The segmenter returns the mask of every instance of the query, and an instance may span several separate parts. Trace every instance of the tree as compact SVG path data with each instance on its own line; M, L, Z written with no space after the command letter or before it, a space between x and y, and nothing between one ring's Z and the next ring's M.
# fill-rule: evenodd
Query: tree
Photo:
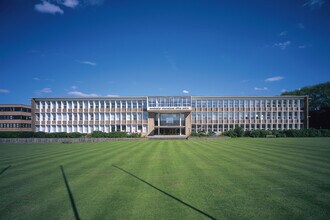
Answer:
M329 129L330 127L330 82L327 82L323 83L311 86L307 86L297 90L281 93L282 96L286 95L309 96L310 100L309 103L309 114L310 118L309 120L309 124L311 128L325 128Z

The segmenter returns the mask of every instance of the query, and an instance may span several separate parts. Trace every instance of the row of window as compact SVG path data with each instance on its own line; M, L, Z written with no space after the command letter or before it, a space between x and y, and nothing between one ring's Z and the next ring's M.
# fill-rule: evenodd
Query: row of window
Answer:
M17 115L0 115L0 120L31 120L31 116Z
M0 107L0 112L14 112L12 111L17 112L31 112L31 109L30 108L18 107Z
M191 105L191 97L187 97L183 96L184 97L148 97L148 107L190 107Z
M123 109L127 109L146 108L146 101L144 100L121 100L119 101L37 101L36 104L36 108L39 109L81 109L92 108L90 109L99 108L107 108L118 109L122 108Z
M299 112L193 112L191 113L192 117L192 120L217 120L236 119L240 120L247 119L262 119L260 120L269 119L302 119L304 118L304 114L303 112L297 113Z
M267 130L277 130L296 129L303 129L305 125L301 124L272 124L274 125L269 124L265 125L266 124L259 125L261 124L248 124L244 125L224 124L219 124L210 125L202 124L200 125L196 124L192 124L192 132L212 132L210 131L217 132L221 132L229 130L233 130L236 127L243 127L244 130L254 130L258 129Z
M36 131L39 132L75 132L86 133L90 133L94 131L111 132L117 132L138 133L146 133L147 131L147 125L114 125L106 126L108 125L101 126L91 125L87 125L81 126L83 125L77 126L58 126L52 125L54 126L36 126Z
M180 107L207 108L245 108L252 107L250 108L267 107L304 107L304 100L302 99L234 99L221 99L199 100L193 100L189 97L148 97L148 107ZM94 108L111 108L116 109L147 108L147 100L111 100L91 101L85 100L87 101L36 101L36 109L71 109Z
M0 123L0 128L31 128L31 124L19 123Z
M92 120L100 121L98 120L105 121L128 121L135 120L139 121L148 119L148 112L139 112L137 113L46 113L36 114L36 121L78 121L82 120L87 121L94 121Z
M304 106L304 100L295 99L289 100L283 100L285 99L277 100L268 99L262 100L258 99L256 100L250 99L244 100L246 99L242 100L193 100L192 103L192 108L248 108L248 107L252 108L256 108L285 107L299 107L303 108Z

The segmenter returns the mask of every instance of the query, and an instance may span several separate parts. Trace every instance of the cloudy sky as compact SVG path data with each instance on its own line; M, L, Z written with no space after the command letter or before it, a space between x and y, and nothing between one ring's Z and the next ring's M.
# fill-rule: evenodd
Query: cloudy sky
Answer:
M0 5L0 103L17 103L30 104L31 97L78 97L109 96L178 95L194 95L219 96L278 95L283 91L292 90L330 80L330 0L250 1L172 0L130 0L1 0Z

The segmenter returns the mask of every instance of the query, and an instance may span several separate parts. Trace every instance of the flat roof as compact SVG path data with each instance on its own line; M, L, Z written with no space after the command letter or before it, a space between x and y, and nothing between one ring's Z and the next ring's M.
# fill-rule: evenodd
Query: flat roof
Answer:
M220 99L218 98L225 99L265 99L269 98L273 99L294 98L305 98L309 96L289 96L285 95L283 96L128 96L108 97L55 97L46 98L44 97L40 98L36 97L31 99L34 100L42 100L46 101L65 100L75 100L79 101L90 100L121 100L125 99L136 100L145 100L148 98L158 98L156 97L163 98L169 97L178 98L182 98L203 99Z
M31 108L31 106L22 104L0 104L0 107L20 107Z

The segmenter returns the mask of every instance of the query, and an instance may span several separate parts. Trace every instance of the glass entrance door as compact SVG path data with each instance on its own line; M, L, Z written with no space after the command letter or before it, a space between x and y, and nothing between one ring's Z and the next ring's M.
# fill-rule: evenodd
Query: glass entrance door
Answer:
M155 131L155 135L178 135L182 134L180 135L185 135L185 130L184 128L161 128L157 129L156 127ZM180 129L181 129L181 133L180 134ZM158 132L159 130L159 134Z

